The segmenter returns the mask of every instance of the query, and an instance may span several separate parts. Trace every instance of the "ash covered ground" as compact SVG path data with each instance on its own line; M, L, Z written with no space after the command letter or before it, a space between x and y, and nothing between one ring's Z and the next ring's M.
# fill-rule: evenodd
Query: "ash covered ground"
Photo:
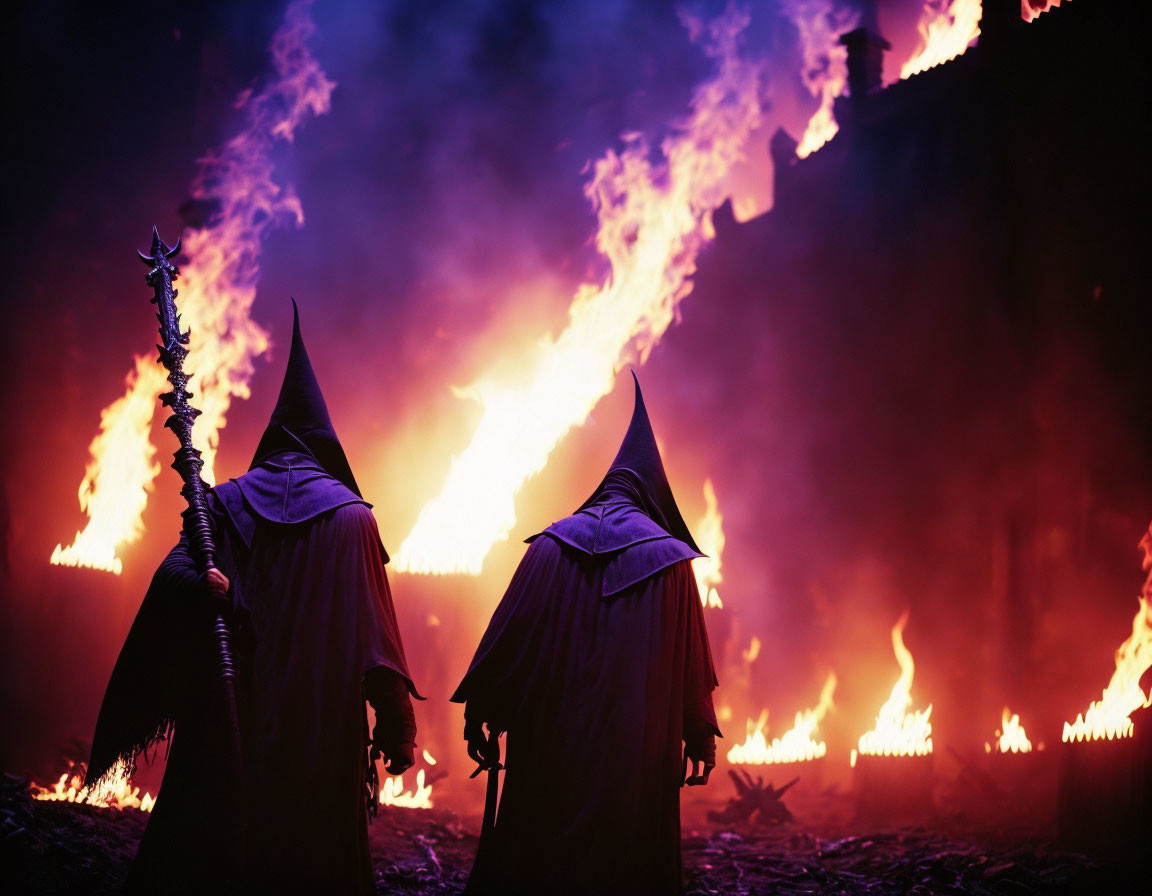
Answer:
M683 849L687 896L754 894L906 894L1085 894L1142 892L1139 870L1121 861L1091 857L1057 846L1051 801L1040 794L1014 792L989 793L963 775L936 791L936 809L905 821L859 819L852 795L836 786L793 790L784 799L795 820L769 825L747 822L720 823L708 820L708 812L722 811L734 792L731 782L721 774L708 795L694 791L684 798ZM60 802L35 801L28 795L27 780L5 775L0 790L0 836L2 840L0 891L9 894L117 894L148 818L137 810L116 811ZM446 809L419 810L384 807L371 827L371 847L379 894L456 894L462 891L476 849L480 820L477 815L459 815ZM620 861L627 861L627 849L621 848Z

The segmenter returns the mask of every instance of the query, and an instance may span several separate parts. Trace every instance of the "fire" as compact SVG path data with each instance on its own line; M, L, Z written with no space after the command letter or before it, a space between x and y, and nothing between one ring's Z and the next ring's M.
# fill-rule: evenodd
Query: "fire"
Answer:
M1115 657L1116 668L1100 700L1092 702L1086 712L1078 715L1074 723L1065 723L1062 736L1063 742L1130 737L1133 733L1133 724L1129 716L1134 710L1152 705L1152 695L1145 694L1139 680L1152 664L1152 532L1152 523L1138 545L1143 552L1142 569L1149 572L1138 598L1139 606L1132 622L1132 633L1117 649Z
M827 751L826 742L816 741L813 736L819 724L833 704L833 696L837 682L835 674L830 672L822 689L818 704L813 708L797 712L793 728L769 743L766 737L767 709L762 712L757 722L748 721L745 743L734 745L727 754L728 761L735 764L766 764L803 761L823 757Z
M470 445L452 461L442 492L426 504L394 559L398 570L424 574L477 573L493 544L506 538L516 521L514 497L526 479L543 469L553 448L570 429L582 423L601 398L611 390L616 372L631 359L642 364L676 317L678 303L691 292L698 252L715 237L711 214L725 199L727 178L762 119L762 64L744 59L738 52L741 33L750 19L735 8L708 25L685 16L685 24L716 61L718 72L694 91L690 117L677 124L660 146L660 160L642 134L626 134L622 151L609 151L595 163L585 191L598 215L596 245L612 270L602 282L581 285L570 306L567 326L559 336L541 339L532 361L512 381L487 375L456 393L479 401L483 411Z
M61 775L51 789L32 783L31 788L35 799L42 800L84 803L102 808L123 809L132 808L151 813L156 800L147 791L141 798L140 787L132 787L127 765L120 759L110 772L94 788L85 787L83 783L86 770L82 764Z
M725 544L725 537L722 526L723 518L719 511L718 504L711 479L706 479L703 488L706 505L706 513L694 531L697 542L706 557L693 559L692 563L693 571L698 585L701 602L705 607L722 608L723 604L716 587L722 581L721 566L721 557Z
M925 0L918 27L920 40L915 54L903 64L900 79L907 78L943 62L949 61L962 54L977 41L982 13L981 0Z
M839 127L833 115L833 101L843 93L847 80L847 48L840 44L839 37L857 26L859 16L856 11L833 5L829 0L792 0L784 5L784 9L799 31L805 64L801 76L807 89L820 102L796 148L798 158L805 158L838 133Z
M995 750L1000 753L1027 753L1032 751L1032 745L1025 732L1018 714L1010 714L1009 707L1003 707L1001 728L996 732L997 740ZM993 744L986 743L986 752L993 752Z
M923 711L907 712L912 703L911 690L914 673L914 662L911 654L904 645L902 634L909 619L906 611L892 629L892 644L901 672L889 698L878 712L875 728L859 737L858 748L860 754L904 756L930 754L933 750L930 718L932 706Z
M428 809L434 808L431 798L433 788L430 783L426 784L426 770L422 768L416 773L416 786L414 790L404 791L403 775L388 777L384 780L378 801L382 805L395 806L407 808ZM436 759L426 749L421 752L425 763L430 766L436 765Z
M1061 5L1062 0L1022 0L1022 17L1027 21L1031 22L1048 10Z
M280 142L290 142L306 117L327 113L334 86L306 47L315 27L310 15L311 0L297 0L288 6L282 25L272 38L270 49L275 75L261 91L244 90L235 103L245 114L245 125L238 134L200 160L199 174L192 186L192 198L215 210L210 221L183 233L183 244L190 261L182 266L180 311L193 336L187 368L194 372L195 403L202 413L196 427L197 446L204 453L204 477L209 483L219 437L233 397L248 398L254 359L268 348L268 335L250 316L260 270L262 241L273 227L303 224L302 206L294 191L273 181L273 151ZM80 506L90 519L69 547L56 546L51 563L121 572L116 548L136 541L143 532L141 518L159 466L150 439L153 414L166 376L151 356L140 355L128 376L126 393L102 411L99 432L89 447L91 458L79 490Z

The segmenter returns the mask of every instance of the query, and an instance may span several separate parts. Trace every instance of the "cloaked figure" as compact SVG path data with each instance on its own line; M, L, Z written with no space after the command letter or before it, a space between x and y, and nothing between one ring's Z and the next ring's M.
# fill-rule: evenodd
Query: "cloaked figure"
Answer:
M705 783L715 762L715 737L719 735L711 695L717 684L691 559L701 555L673 499L637 381L633 417L618 454L597 490L576 512L534 536L452 700L464 703L469 754L485 768L497 761L495 732L507 731L505 779L493 825L489 809L466 894L581 894L643 896L682 892L679 813L680 784Z
M218 570L200 576L183 537L157 570L111 676L96 728L88 779L96 781L123 759L131 769L140 753L170 732L173 736L163 784L128 879L127 891L152 894L236 892L374 894L367 836L367 698L377 713L373 741L396 774L412 765L416 731L410 696L418 696L407 666L385 568L388 559L369 505L361 495L332 424L301 336L295 312L292 346L279 399L247 473L210 491ZM239 769L231 768L210 629L220 599L232 622L243 760Z

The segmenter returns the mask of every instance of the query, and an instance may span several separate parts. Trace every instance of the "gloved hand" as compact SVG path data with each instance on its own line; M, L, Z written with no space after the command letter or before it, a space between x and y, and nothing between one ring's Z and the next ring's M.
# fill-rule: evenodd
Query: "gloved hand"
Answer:
M211 568L203 575L204 586L211 600L225 603L230 600L230 590L231 584L229 580L219 569Z
M464 737L467 742L467 751L470 758L478 764L477 772L498 766L500 761L498 740L494 750L482 722L472 719L466 719L464 733ZM487 730L492 731L494 730L490 724Z
M376 720L372 740L374 748L387 759L386 772L397 776L413 766L416 728L413 710L406 680L396 672L385 667L376 667L367 674L365 680L365 693L376 714Z
M704 738L685 744L682 776L682 785L693 786L701 786L707 784L711 772L715 766L716 748L714 736L709 735ZM689 762L693 765L689 776Z
M386 738L382 738L379 723L375 728L373 734L373 747L382 754L386 762L385 769L389 775L399 775L413 766L415 762L414 751L415 743L388 743Z

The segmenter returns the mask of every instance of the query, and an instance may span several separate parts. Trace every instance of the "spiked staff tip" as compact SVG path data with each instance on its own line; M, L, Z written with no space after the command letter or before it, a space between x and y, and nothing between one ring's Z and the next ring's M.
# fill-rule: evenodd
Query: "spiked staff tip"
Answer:
M169 259L178 254L181 248L181 240L179 236L174 246L169 247L164 243L159 234L156 226L154 226L152 235L151 254L145 254L137 249L137 254L141 261L151 267L155 264L155 260L161 257Z

